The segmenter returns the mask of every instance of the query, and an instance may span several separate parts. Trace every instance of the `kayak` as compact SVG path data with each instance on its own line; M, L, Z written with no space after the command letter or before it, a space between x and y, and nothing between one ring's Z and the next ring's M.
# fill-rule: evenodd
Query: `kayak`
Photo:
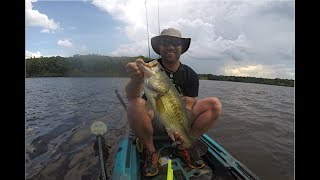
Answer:
M192 169L187 166L186 165L183 160L176 156L172 152L171 141L168 136L154 136L154 145L158 152L159 156L158 166L159 172L156 176L150 177L144 177L142 172L145 156L142 145L135 136L134 134L129 134L122 137L119 142L115 161L112 173L112 180L138 180L145 179L156 180L175 179L180 180L213 179L234 180L232 179L249 180L255 180L259 179L255 174L239 161L230 154L214 140L206 134L204 134L198 139L207 146L207 151L201 157L206 164L202 169Z

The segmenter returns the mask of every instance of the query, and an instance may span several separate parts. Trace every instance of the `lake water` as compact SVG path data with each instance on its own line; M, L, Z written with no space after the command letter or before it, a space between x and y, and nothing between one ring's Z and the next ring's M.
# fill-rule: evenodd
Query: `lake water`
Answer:
M26 78L25 83L25 127L26 159L25 163L26 169L25 174L27 179L99 179L99 171L98 160L94 153L93 144L96 137L90 133L91 123L97 120L105 122L109 128L105 136L106 140L111 148L108 163L109 170L111 172L119 138L129 130L125 111L114 92L117 88L124 99L124 87L128 78L107 78L84 77L80 78ZM290 87L234 82L200 80L199 98L214 96L218 97L223 105L223 112L213 128L207 134L219 143L232 155L240 161L262 179L273 180L289 180L294 179L294 88Z

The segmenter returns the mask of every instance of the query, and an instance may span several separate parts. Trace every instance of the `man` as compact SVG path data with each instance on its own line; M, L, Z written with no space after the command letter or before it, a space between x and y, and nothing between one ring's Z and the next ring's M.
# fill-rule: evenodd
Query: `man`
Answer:
M152 38L151 43L153 50L162 57L158 60L165 70L170 79L172 80L183 99L186 103L186 108L191 111L194 118L191 128L191 132L194 137L199 137L204 133L211 128L219 116L222 110L221 102L215 97L211 97L197 100L199 85L199 80L197 74L189 67L180 62L180 55L187 51L190 45L191 39L189 38L182 38L181 34L178 30L171 28L163 30L160 35ZM136 62L131 62L126 65L127 72L130 74L130 79L125 88L126 96L128 100L127 113L129 124L131 128L142 142L146 148L147 152L146 162L144 166L144 176L155 176L158 172L157 163L158 159L158 155L153 143L154 127L156 117L154 117L154 111L146 109L146 97L141 95L143 88L143 73L137 66ZM202 168L205 164L201 163L192 162L187 150L183 148L179 148L178 153L186 162L191 168ZM183 141L177 132L175 135L176 140Z

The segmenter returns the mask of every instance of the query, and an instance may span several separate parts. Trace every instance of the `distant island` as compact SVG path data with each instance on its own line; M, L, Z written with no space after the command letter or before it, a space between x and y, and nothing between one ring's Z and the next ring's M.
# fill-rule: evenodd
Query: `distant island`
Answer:
M133 61L139 57L143 59L147 62L152 60L143 56L133 57L114 57L91 54L87 55L75 55L71 57L67 57L55 56L49 57L27 58L26 61L26 78L37 77L129 77L125 69L125 65L129 62ZM203 74L198 74L199 78L203 80L229 81L250 83L265 84L273 85L294 87L294 80L284 79L277 78L273 79L250 77L228 76L221 75Z

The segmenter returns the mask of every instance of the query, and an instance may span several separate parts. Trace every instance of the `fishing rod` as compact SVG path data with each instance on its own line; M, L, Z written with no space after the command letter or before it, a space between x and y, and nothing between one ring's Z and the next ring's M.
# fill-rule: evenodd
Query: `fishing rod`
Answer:
M147 36L148 46L149 58L150 60L150 50L149 39L149 35L148 22L147 9L146 0L145 0L145 4L146 16L147 30L147 34L148 38Z
M107 127L106 124L100 121L95 121L91 126L91 133L92 133L96 135L96 140L94 144L94 146L95 154L99 156L99 161L101 169L101 175L100 179L105 180L107 180L108 179L107 172L106 162L109 155L109 153L105 142L104 135L107 131Z
M145 6L146 18L147 32L147 36L148 46L149 60L151 56L150 55L150 45L149 38L150 40L149 35L149 30L148 21L147 8L147 4L146 0L145 1ZM159 0L158 1L158 32L160 36L160 22L159 7ZM159 57L160 59L160 54Z
M116 88L115 92L117 96L117 97L126 111L127 111L127 108L125 103L120 95L118 90Z
M158 1L158 32L159 34L157 35L160 35L160 21L159 8L159 0ZM160 55L157 57L160 58Z
M116 88L115 91L117 97L126 111L127 111L127 107L120 94L119 93L119 92Z
M158 1L158 32L160 36L160 24L159 11L159 0Z

